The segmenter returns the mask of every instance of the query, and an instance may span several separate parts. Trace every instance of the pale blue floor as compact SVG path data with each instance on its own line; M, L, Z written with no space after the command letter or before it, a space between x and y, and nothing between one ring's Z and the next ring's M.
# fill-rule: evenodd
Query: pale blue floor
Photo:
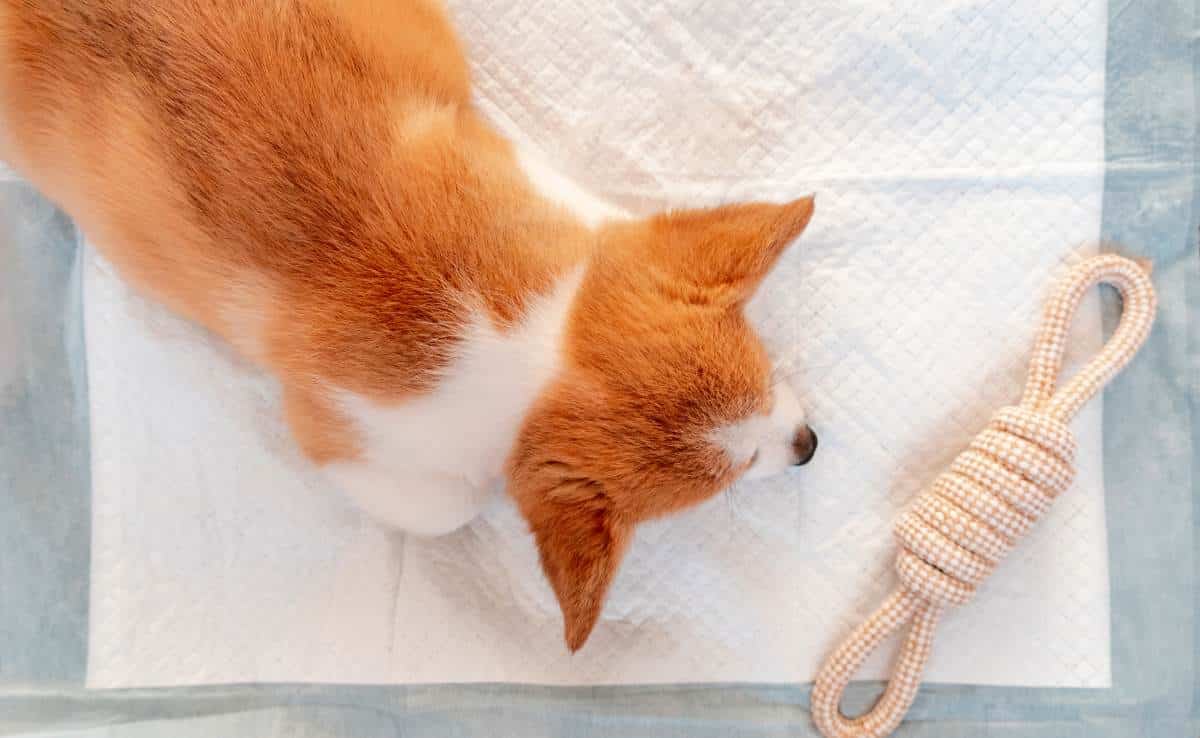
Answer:
M85 692L89 541L87 411L73 231L69 223L22 185L0 183L0 392L0 735L148 737L204 737L550 736L618 738L622 736L814 736L807 713L808 687L713 686L558 689L508 685L401 687L257 686L111 692ZM1113 1L1110 8L1104 235L1127 252L1153 256L1162 309L1156 331L1140 358L1105 394L1107 503L1111 562L1114 686L1106 690L1061 690L934 685L925 688L898 736L940 738L975 736L1035 738L1195 738L1200 735L1200 537L1200 495L1195 474L1200 455L1200 260L1196 236L1200 223L1196 101L1200 96L1195 64L1200 14L1193 0ZM863 686L850 695L850 707L864 704L878 687Z

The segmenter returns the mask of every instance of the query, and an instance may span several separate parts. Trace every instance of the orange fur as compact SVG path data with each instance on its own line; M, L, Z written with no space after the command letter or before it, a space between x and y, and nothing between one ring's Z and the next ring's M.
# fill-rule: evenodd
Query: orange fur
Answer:
M589 231L570 214L537 195L518 167L513 150L472 109L466 60L448 20L434 0L207 0L0 0L0 153L69 211L130 282L222 336L280 378L286 417L300 445L318 464L356 457L359 439L325 393L333 386L391 403L430 390L452 355L472 305L481 305L501 331L520 323L526 304L581 262L589 265L568 325L567 368L529 414L512 454L509 489L535 533L546 572L562 603L568 644L577 649L588 636L635 523L699 502L740 474L704 435L714 427L762 409L768 395L768 359L741 314L741 305L812 215L811 199L782 205L755 204L660 216Z

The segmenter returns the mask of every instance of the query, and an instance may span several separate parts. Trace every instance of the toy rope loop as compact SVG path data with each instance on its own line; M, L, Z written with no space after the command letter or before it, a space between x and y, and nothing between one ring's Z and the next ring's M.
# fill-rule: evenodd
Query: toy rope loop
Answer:
M900 724L917 694L939 618L948 606L965 604L1012 547L1070 485L1074 475L1075 441L1066 423L1130 361L1150 333L1157 301L1148 272L1133 261L1111 254L1088 259L1071 270L1045 308L1042 325L1034 347L1027 384L1019 406L1002 409L968 447L899 520L894 530L900 548L895 565L901 586L830 655L816 678L811 699L813 720L826 738L884 738ZM1120 323L1102 350L1061 388L1055 391L1072 319L1084 294L1099 282L1115 286L1124 301ZM910 628L884 693L868 713L849 719L838 708L844 690L867 656L889 635L911 621Z

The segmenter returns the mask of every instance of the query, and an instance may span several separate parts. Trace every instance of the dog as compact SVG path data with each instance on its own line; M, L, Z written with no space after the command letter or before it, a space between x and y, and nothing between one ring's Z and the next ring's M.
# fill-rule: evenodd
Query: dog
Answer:
M586 643L637 523L700 504L743 476L768 476L811 460L818 442L795 395L773 379L768 355L742 308L813 216L812 196L785 203L752 202L634 217L588 195L498 134L473 107L467 60L446 11L431 0L0 0L0 156L68 212L124 278L141 291L213 332L280 381L286 422L303 453L347 496L384 523L419 535L442 535L469 523L503 486L528 523L562 612L566 645L574 652Z

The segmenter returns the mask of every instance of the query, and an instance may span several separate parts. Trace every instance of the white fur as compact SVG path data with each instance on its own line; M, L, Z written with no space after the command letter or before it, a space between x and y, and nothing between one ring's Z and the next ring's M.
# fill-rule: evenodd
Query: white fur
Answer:
M606 221L628 219L629 213L589 193L548 165L538 152L528 147L523 146L518 148L518 163L532 185L545 198L567 209L589 228L594 228Z
M583 275L580 268L561 280L552 292L532 304L521 326L501 334L482 313L478 313L461 342L455 360L446 368L434 392L391 406L383 406L350 392L338 391L342 411L353 420L366 442L362 460L330 464L325 469L330 478L369 513L396 527L422 535L438 535L452 531L474 519L499 488L505 462L529 407L561 368L563 332L569 310Z
M718 429L712 434L711 439L723 448L737 466L754 461L743 477L749 479L765 478L780 472L793 465L798 461L793 443L798 430L805 426L806 419L804 411L791 389L786 384L780 383L773 388L774 399L771 411L766 414L754 415L732 424Z

